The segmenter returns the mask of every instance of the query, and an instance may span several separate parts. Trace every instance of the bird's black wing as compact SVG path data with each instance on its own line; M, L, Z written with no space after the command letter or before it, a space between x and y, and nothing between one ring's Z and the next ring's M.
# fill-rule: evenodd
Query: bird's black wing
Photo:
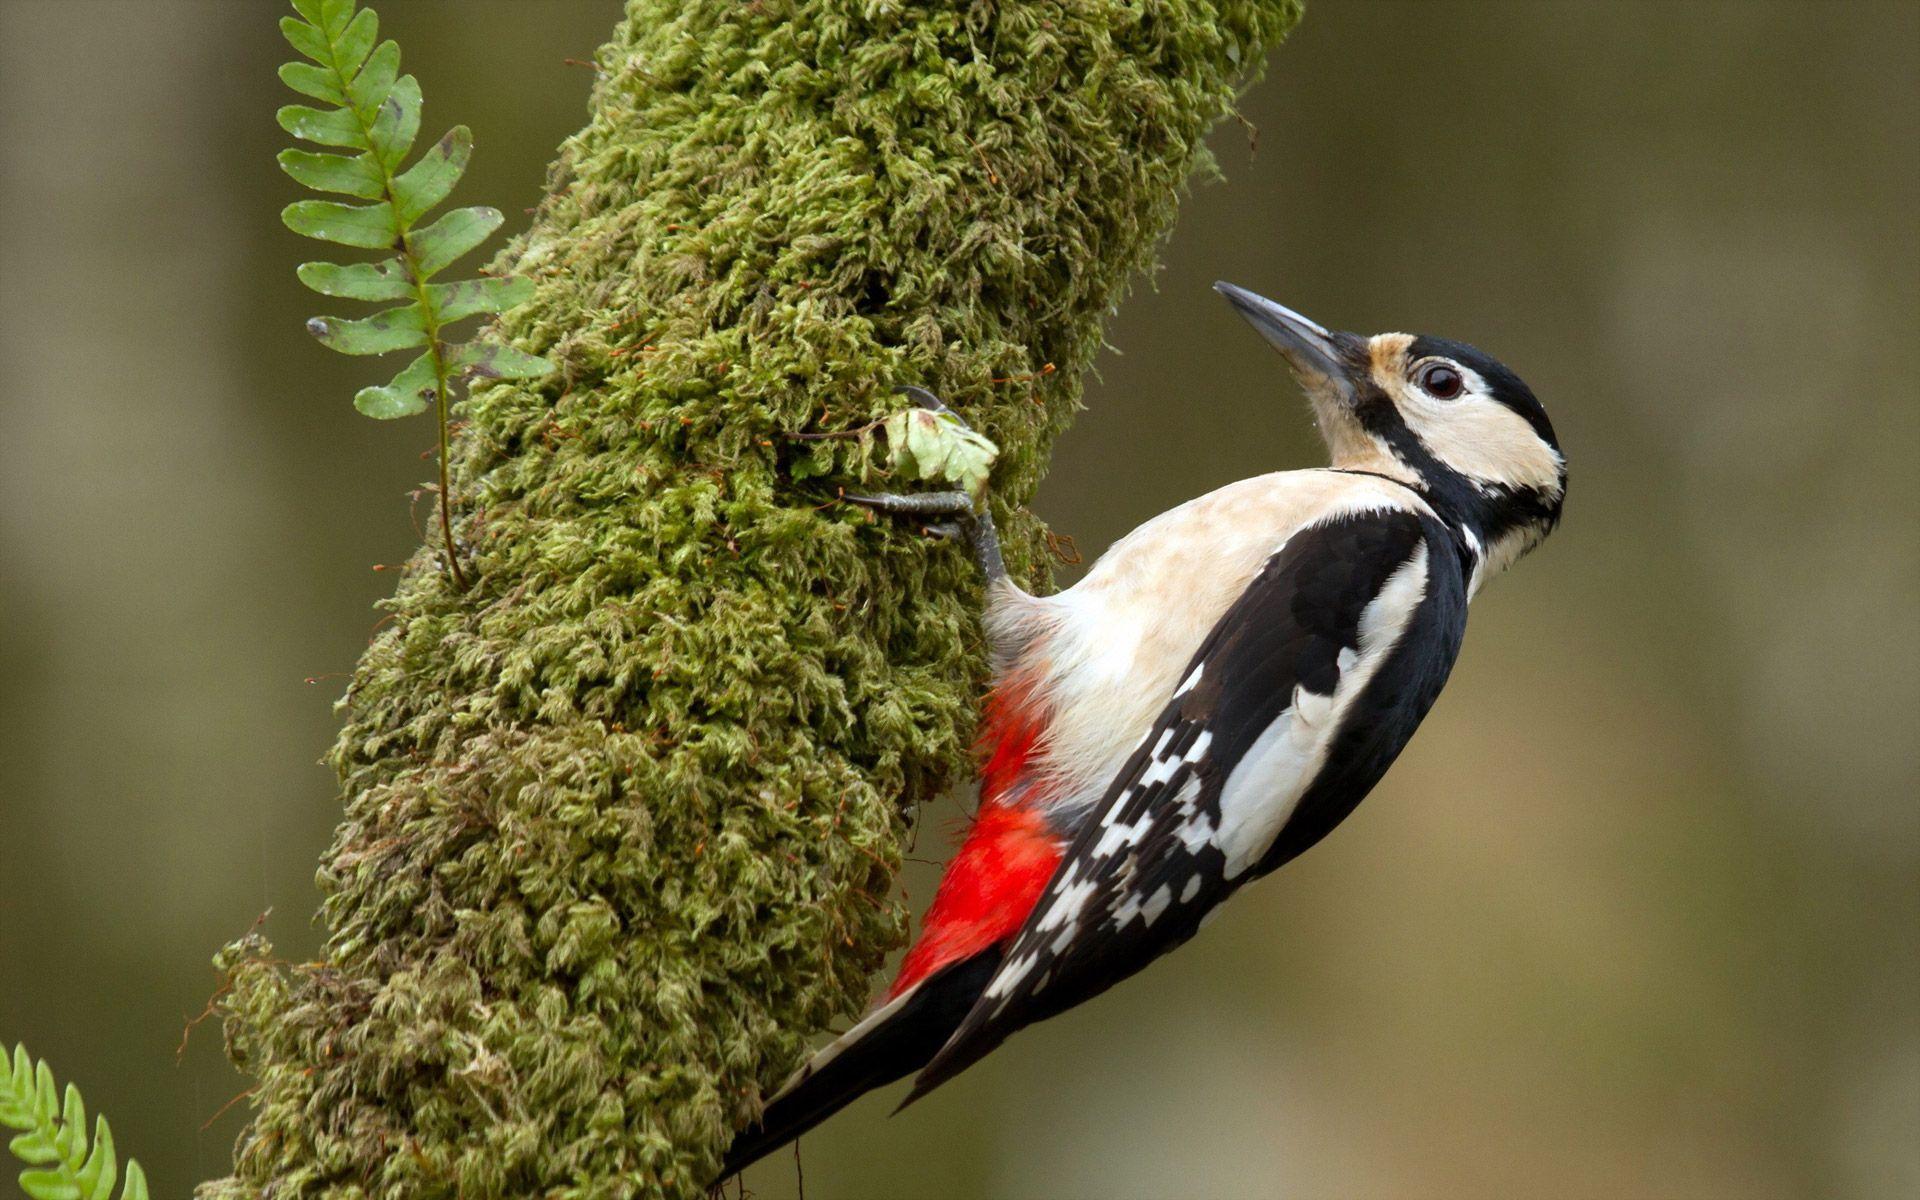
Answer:
M1306 846L1284 832L1301 819L1323 835L1372 787L1423 717L1450 669L1464 623L1464 589L1451 537L1429 513L1393 507L1342 516L1301 529L1286 541L1209 633L1187 667L1180 686L1072 845L978 1003L917 1080L908 1103L990 1052L1014 1031L1096 995L1191 937L1206 914L1238 887ZM1365 713L1365 729L1342 718Z

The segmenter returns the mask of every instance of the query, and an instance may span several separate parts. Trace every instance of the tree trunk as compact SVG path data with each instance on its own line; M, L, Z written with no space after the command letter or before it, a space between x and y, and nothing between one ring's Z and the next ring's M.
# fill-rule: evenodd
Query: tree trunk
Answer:
M1299 0L984 0L952 5L890 0L629 0L627 17L601 53L589 125L563 147L545 202L504 263L538 281L537 297L503 323L512 343L562 364L549 380L479 388L455 440L453 516L472 590L457 592L432 540L415 555L342 704L346 724L334 753L347 811L320 871L328 938L322 962L285 965L255 936L223 951L229 1047L258 1083L232 1177L203 1185L201 1197L697 1196L727 1143L825 1023L862 1007L873 972L907 927L891 888L914 806L964 774L982 665L977 582L965 552L835 501L836 488L871 478L870 439L794 436L858 430L903 404L890 385L920 382L944 396L1004 449L993 483L1015 574L1042 572L1038 523L1022 515L1130 273L1146 266L1238 78L1297 18Z

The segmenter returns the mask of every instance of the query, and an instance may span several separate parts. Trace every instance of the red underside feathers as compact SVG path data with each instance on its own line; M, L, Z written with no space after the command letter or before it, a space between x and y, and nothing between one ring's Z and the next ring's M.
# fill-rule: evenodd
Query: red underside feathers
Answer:
M1041 735L1040 715L1028 701L1026 688L1002 687L988 697L980 741L987 754L981 773L981 804L961 848L949 864L923 923L921 935L906 957L887 995L891 1000L940 967L972 955L1016 933L1054 873L1062 854L1062 845L1036 804L1032 789L1020 788Z

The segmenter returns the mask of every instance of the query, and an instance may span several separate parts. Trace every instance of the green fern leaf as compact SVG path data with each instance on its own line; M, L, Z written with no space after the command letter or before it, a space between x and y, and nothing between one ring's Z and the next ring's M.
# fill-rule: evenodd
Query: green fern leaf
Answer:
M282 215L284 223L292 230L312 238L356 247L374 249L395 247L399 235L392 204L350 205L332 201L304 200L288 205Z
M8 1150L25 1162L33 1163L53 1161L58 1158L58 1152L49 1133L44 1133L37 1129L11 1139Z
M432 354L421 354L387 385L363 388L354 397L355 408L366 416L378 419L392 419L414 415L424 411L435 399L439 385L436 362Z
M331 146L358 148L364 146L367 136L364 123L351 109L323 110L304 105L287 105L277 111L276 119L283 129L297 137Z
M9 1070L0 1056L0 1125L21 1132L8 1143L11 1153L27 1166L19 1175L20 1186L34 1200L111 1200L120 1175L111 1130L103 1116L95 1120L93 1138L88 1138L86 1109L79 1090L70 1083L61 1096L50 1068L43 1060L36 1065L23 1046L16 1045ZM129 1159L120 1200L147 1200L148 1192L144 1172L135 1161Z
M346 103L346 96L332 72L314 63L285 63L279 70L279 78L291 88L312 98L337 105Z
M316 292L333 297L374 301L400 300L415 295L416 290L401 259L396 258L377 263L338 264L318 262L303 263L296 271L300 281Z
M534 292L531 280L509 277L475 279L443 284L429 284L426 290L428 299L442 324L461 320L473 315L501 313L522 303Z
M377 47L344 89L348 105L366 122L371 124L398 80L399 73L400 51L396 42L388 40Z
M314 190L334 192L371 200L384 198L386 184L377 162L365 155L352 157L293 149L280 151L278 161L285 172L298 182Z
M83 1153L86 1143L86 1114L83 1101L77 1088L70 1083L65 1092L60 1124L55 1140L62 1159L74 1157L76 1138Z
M76 1181L83 1197L89 1200L103 1192L110 1196L113 1176L117 1173L117 1159L110 1129L103 1118L97 1120L93 1148L76 1174Z
M404 171L400 169L419 132L422 102L418 80L401 72L398 44L378 39L378 17L349 0L294 0L295 17L282 18L281 27L289 43L309 61L286 64L279 74L291 88L332 108L295 104L280 109L279 123L296 137L352 153L335 154L288 148L278 156L282 170L304 186L372 203L305 200L288 205L281 216L290 229L312 238L367 249L399 249L400 256L371 276L342 267L308 263L301 271L303 282L326 294L356 299L416 301L425 343L403 337L397 316L368 318L364 323L324 317L308 325L326 344L348 353L377 353L424 344L444 367L453 367L452 347L445 345L444 326L466 317L498 313L527 297L529 289L487 279L452 285L451 296L429 290L429 281L486 240L504 221L497 209L479 206L455 210L420 228L415 225L450 194L471 160L472 136L464 125L451 129Z
M330 2L320 7L304 6L296 1L294 7L309 19L305 24L293 18L282 18L281 29L288 39L303 55L347 77L358 71L374 49L377 41L377 18L370 9L355 14L352 2Z
M279 109L278 121L292 136L346 153L286 149L277 158L284 172L305 187L370 203L306 199L285 206L281 219L293 232L336 244L398 253L379 264L306 263L298 269L301 281L322 295L399 304L366 318L314 317L307 327L325 346L359 356L425 348L389 384L357 391L354 406L367 416L388 419L435 409L439 426L441 523L454 580L463 585L447 513L447 426L450 381L466 378L532 378L551 372L552 363L522 351L481 341L455 346L445 336L446 327L465 318L502 313L531 296L531 283L503 277L434 284L431 280L486 240L505 220L496 209L480 206L456 209L425 225L418 224L453 191L471 159L472 135L465 126L455 126L403 170L421 128L422 94L417 79L401 73L401 52L393 40L380 41L376 14L350 0L292 0L298 16L282 18L281 28L289 44L308 61L283 65L279 77L294 91L329 108L296 103Z
M408 249L416 257L422 278L430 278L481 243L503 223L504 217L497 209L477 206L453 210L423 229L407 234Z
M316 27L294 17L282 17L280 27L285 38L303 55L317 63L328 63L326 67L319 68L331 74L332 49L330 39Z
M353 6L349 0L292 0L294 8L315 25L325 28L342 25L352 16Z
M463 372L485 379L513 379L536 378L549 372L553 368L546 360L504 345L475 341L456 348L452 363Z
M418 82L410 74L395 81L378 106L369 134L372 149L389 172L396 170L411 148L420 126L422 98Z
M417 304L394 307L366 318L351 320L329 317L314 317L308 323L308 328L322 343L339 352L354 355L384 354L396 350L425 346L429 343L426 312Z
M446 134L410 168L393 180L393 192L403 222L411 223L445 199L463 175L471 155L472 145L471 133L466 126L457 126Z

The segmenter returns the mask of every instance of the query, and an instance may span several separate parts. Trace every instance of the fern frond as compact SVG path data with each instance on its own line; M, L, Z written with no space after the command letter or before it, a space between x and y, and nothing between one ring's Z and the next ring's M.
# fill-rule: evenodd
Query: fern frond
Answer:
M112 1200L119 1175L112 1134L104 1117L97 1118L92 1139L88 1139L85 1107L78 1089L69 1082L61 1101L50 1066L43 1060L36 1064L23 1045L15 1046L10 1069L0 1054L0 1125L20 1132L8 1144L14 1156L28 1165L19 1176L20 1186L34 1200ZM149 1200L144 1171L131 1158L127 1163L121 1200Z
M504 221L498 210L480 206L456 209L423 226L421 221L449 195L471 160L472 136L464 125L451 129L403 170L420 130L422 95L416 78L401 74L398 44L379 40L377 15L349 0L292 0L298 16L281 19L282 33L304 59L280 67L282 82L321 105L291 104L278 110L278 122L292 136L349 153L286 149L277 156L283 171L305 187L367 203L313 199L290 203L281 214L287 227L305 236L350 247L388 251L394 256L377 264L304 263L297 272L303 284L335 298L399 303L365 318L319 316L308 320L308 330L332 350L359 355L420 351L388 384L358 390L354 406L368 416L384 419L415 415L433 406L439 419L441 520L450 571L463 587L447 514L447 415L450 382L460 378L531 378L553 370L548 360L479 339L452 346L443 336L447 326L470 317L502 313L529 298L530 281L497 277L433 284L433 278L485 241Z
M527 299L531 286L502 278L430 286L429 281L490 236L504 220L495 208L457 209L422 227L419 223L448 196L469 165L472 137L464 125L450 130L405 170L400 169L419 132L422 97L415 77L399 74L400 52L395 41L378 41L378 18L372 9L357 9L354 0L293 0L299 16L283 18L281 27L290 44L310 61L288 63L279 70L283 83L330 108L293 103L280 109L277 120L291 135L351 154L282 150L278 160L288 175L309 188L371 203L313 199L290 203L281 214L287 227L306 236L352 247L393 251L397 256L379 265L304 263L298 275L312 289L339 298L402 302L370 318L315 317L308 328L326 344L346 354L376 354L419 347L436 367L433 377L465 368L492 376L523 376L551 371L551 363L522 354L495 357L473 351L457 356L441 335L446 326L468 317L501 312ZM432 388L394 388L365 388L355 401L369 415L392 418L424 411L433 396ZM401 377L419 373L411 365Z

